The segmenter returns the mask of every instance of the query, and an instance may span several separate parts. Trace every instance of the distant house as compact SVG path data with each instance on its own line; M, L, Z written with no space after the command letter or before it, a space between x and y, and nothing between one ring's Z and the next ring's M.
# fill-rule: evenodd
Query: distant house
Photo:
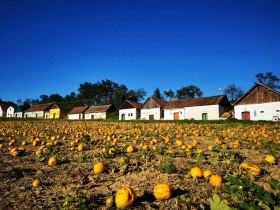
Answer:
M112 110L112 106L111 104L109 105L92 106L90 106L85 112L85 119L89 120L90 119L105 119L107 118L107 114Z
M239 100L235 102L234 107L234 115L236 119L245 120L264 120L271 121L271 120L275 121L280 119L280 93L274 90L263 84L259 83L255 83Z
M26 103L26 104L21 105L23 106L19 106L15 109L14 116L16 118L23 118L24 117L24 113L29 107L30 109L30 105Z
M140 111L143 104L135 102L130 100L126 100L119 108L119 120L134 120L140 118Z
M74 107L68 114L68 119L71 120L81 120L85 119L85 111L90 107L86 106L83 106L79 107Z
M38 118L49 119L50 115L50 109L53 105L55 103L44 103L46 104L42 104L34 105L29 108L25 111L24 116L26 118Z
M67 114L65 110L63 105L60 103L54 103L50 109L50 119L62 119L67 118Z
M17 107L16 105L10 105L7 110L7 112L6 117L11 118L13 118L15 113L15 111Z
M164 112L164 120L182 120L186 119L203 120L216 120L220 119L223 113L229 111L231 107L230 103L225 95L220 95L216 96L196 98L193 98L173 100L166 103L163 108Z
M0 117L7 117L7 111L10 106L10 104L2 103L4 104L0 104Z
M158 120L163 119L164 115L163 108L166 102L166 101L163 100L159 98L149 97L144 103L141 109L141 115L140 113L141 119L148 120Z

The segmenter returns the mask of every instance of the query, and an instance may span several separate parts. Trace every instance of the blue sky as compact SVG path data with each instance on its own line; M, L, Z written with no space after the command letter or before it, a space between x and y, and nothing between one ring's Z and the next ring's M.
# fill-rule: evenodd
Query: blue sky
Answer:
M37 99L40 95L57 93L63 96L73 91L77 93L80 84L86 82L94 83L103 79L109 79L120 84L124 84L130 89L144 88L147 92L147 97L153 94L154 88L159 87L161 91L171 89L175 91L181 87L193 84L201 88L205 96L223 94L218 88L224 88L232 83L242 87L244 91L248 90L256 80L255 75L260 72L266 72L271 71L280 78L280 0L275 0L0 0L0 69L1 87L0 98L5 101L30 98Z

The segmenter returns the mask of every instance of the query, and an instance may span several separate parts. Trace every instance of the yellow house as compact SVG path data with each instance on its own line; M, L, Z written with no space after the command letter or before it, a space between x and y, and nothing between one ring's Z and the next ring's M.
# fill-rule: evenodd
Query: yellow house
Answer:
M63 110L61 105L59 105L56 103L54 103L50 110L50 119L62 119L67 117L65 116L67 116L65 111Z

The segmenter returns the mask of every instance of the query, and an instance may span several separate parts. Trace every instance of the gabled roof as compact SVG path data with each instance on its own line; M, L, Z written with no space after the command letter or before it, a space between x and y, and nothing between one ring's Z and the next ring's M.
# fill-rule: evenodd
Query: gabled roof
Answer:
M26 112L31 112L40 111L44 111L50 109L50 107L54 104L52 103L44 103L46 104L41 104L32 106L25 111Z
M89 107L87 106L83 106L81 107L75 107L67 114L80 114L85 112Z
M123 106L127 104L128 104L135 108L140 109L141 109L141 108L143 104L142 103L134 102L136 101L127 100L118 108L121 109L122 109Z
M224 95L217 95L219 96L215 96L196 98L191 98L174 100L167 102L163 108L164 109L182 108L187 107L199 106L214 105L219 105L222 101L227 107L227 105L230 106L230 104L226 96Z
M11 105L6 103L2 104L0 104L0 106L2 110L2 111L6 112L7 110Z
M280 93L273 89L261 83L257 82L249 89L249 90L234 103L234 105L238 105L242 100L250 94L253 90L259 86L265 88L273 93L278 96L279 99L280 97Z
M85 114L94 113L96 113L107 112L108 110L112 105L110 104L111 105L106 105L94 106L90 106L85 112Z
M144 103L142 106L145 106L143 105L147 103L146 102L150 101L148 100L153 100L159 107L163 107L165 104L167 102L162 99L153 97L149 97Z

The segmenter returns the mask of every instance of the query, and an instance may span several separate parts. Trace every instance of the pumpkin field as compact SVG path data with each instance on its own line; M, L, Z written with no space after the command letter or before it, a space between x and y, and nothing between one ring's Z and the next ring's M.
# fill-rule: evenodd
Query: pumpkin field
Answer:
M119 121L78 121L56 120L2 120L0 124L0 209L127 209L258 209L280 209L280 124L269 122L246 122L236 121L232 122L224 121L205 122L189 121L180 122L172 121L133 121L129 122Z

